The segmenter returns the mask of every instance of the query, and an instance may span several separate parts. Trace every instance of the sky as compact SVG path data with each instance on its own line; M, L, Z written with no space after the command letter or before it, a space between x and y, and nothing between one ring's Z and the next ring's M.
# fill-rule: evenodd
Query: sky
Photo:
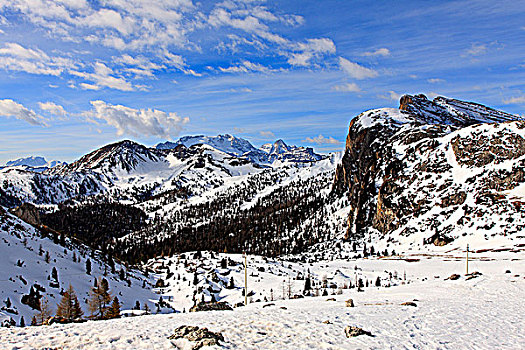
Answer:
M173 0L0 0L0 165L11 159L33 155L70 162L103 145L123 139L131 139L149 146L185 135L214 135L227 133L250 140L255 146L281 139L290 144L309 146L322 153L343 150L350 120L364 110L383 107L397 107L400 95L422 93L431 98L440 95L477 102L518 115L525 115L525 6L522 1L464 1L244 0L210 1Z

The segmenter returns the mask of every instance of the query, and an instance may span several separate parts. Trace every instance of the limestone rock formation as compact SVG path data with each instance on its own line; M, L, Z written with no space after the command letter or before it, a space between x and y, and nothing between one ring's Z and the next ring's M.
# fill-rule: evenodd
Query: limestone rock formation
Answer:
M350 202L346 240L385 239L394 245L398 243L446 245L463 236L482 233L487 240L497 235L515 236L525 225L525 218L520 211L525 200L520 186L525 185L525 123L522 118L475 103L440 97L429 101L424 95L408 96L401 97L399 109L385 108L363 112L351 121L344 155L337 169L333 189L337 193L347 195Z

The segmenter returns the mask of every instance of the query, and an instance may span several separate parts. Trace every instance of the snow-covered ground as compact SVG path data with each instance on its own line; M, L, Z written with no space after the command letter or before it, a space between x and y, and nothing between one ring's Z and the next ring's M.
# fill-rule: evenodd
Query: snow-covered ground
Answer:
M268 302L258 302L231 311L186 313L141 316L108 321L91 321L80 324L0 329L0 343L6 349L174 349L168 337L179 325L195 325L222 332L226 341L216 348L245 349L508 349L521 349L525 347L525 334L523 330L525 307L525 252L519 248L517 252L493 252L471 253L470 271L480 271L482 276L469 280L465 278L465 254L459 251L415 254L405 258L342 260L319 262L309 267L318 274L320 268L352 277L357 270L366 275L384 275L385 271L396 271L400 277L391 287L369 287L360 292L355 289L343 289L343 294ZM358 326L371 332L375 337L345 338L344 328L349 325ZM344 301L352 297L355 308L347 308ZM458 280L446 280L453 272L462 275ZM399 305L408 301L416 302L417 307ZM326 301L333 297L336 301Z

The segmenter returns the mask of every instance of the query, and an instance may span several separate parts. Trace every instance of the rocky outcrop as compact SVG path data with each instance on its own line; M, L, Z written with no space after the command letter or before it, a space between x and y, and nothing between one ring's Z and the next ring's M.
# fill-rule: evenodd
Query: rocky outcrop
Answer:
M483 229L492 235L504 232L518 232L525 224L525 218L520 213L515 196L520 193L508 193L525 182L525 122L519 117L475 103L440 97L429 101L424 95L406 96L401 97L399 109L386 108L367 111L354 118L350 123L344 156L336 171L333 191L347 195L350 203L346 240L360 240L371 234L378 234L380 239L387 237L393 243L419 232L423 238L417 244L445 245L453 241L456 237ZM487 223L494 214L503 215L498 222Z
M347 338L356 337L362 335L373 336L372 333L361 328L354 326L347 326L344 331Z
M12 210L12 213L18 217L22 220L32 225L36 226L41 224L40 214L37 207L29 203L25 203L17 207Z
M202 328L195 326L181 326L176 328L174 332L168 339L173 340L181 339L182 338L194 343L191 349L193 350L197 350L205 346L210 346L219 345L219 341L224 341L223 335L219 332L214 332L210 331L206 328Z
M189 312L210 311L222 311L233 310L232 308L228 303L224 302L201 302L190 308Z

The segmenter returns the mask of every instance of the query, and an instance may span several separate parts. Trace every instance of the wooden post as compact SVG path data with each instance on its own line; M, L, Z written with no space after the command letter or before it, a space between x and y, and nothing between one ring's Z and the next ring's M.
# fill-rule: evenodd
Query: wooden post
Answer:
M468 275L469 272L468 267L468 256L469 250L469 246L467 243L466 256L466 274Z
M245 252L243 253L245 260L245 306L247 306L248 302L247 293L248 295L248 288L247 271L247 256Z

